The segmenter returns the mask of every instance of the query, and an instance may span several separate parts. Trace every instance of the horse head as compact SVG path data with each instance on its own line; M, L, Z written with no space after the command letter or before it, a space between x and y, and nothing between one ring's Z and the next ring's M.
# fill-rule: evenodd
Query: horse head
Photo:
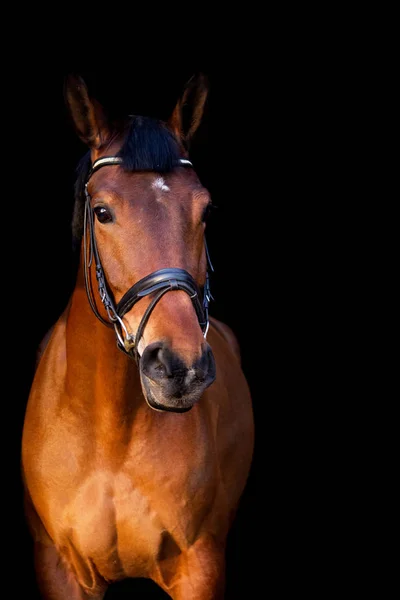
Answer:
M182 412L190 409L215 378L215 363L212 351L207 341L209 288L208 281L209 258L205 240L206 221L211 205L210 195L202 185L188 157L189 144L201 121L208 90L204 76L191 79L167 122L140 116L130 116L117 122L109 120L105 109L89 93L87 86L79 76L68 76L65 86L65 98L77 135L90 148L83 164L77 187L79 210L84 216L84 226L81 231L82 251L89 300L96 315L106 324L115 328L119 349L137 360L143 392L149 406L156 410ZM182 108L186 111L191 97L191 117L185 127ZM92 284L97 275L98 287Z

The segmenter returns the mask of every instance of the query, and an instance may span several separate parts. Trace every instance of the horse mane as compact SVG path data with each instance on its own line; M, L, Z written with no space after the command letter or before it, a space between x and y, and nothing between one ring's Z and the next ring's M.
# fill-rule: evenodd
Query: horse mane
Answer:
M117 155L123 159L122 167L129 171L152 171L160 173L168 173L173 169L180 157L179 145L174 135L163 122L149 117L133 116L128 125L124 142ZM88 151L79 162L76 172L77 176L74 189L75 198L72 221L72 238L74 251L79 251L83 232L83 221L85 197L84 188L91 166L90 151Z

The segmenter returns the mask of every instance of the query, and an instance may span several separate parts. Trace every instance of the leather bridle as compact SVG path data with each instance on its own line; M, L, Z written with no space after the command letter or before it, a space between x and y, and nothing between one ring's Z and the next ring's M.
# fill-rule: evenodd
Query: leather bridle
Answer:
M212 298L209 283L209 274L207 268L205 285L202 294L192 275L185 270L178 268L166 268L155 271L138 281L128 290L116 305L106 280L101 263L96 241L94 227L94 212L91 207L89 194L87 188L91 176L103 166L118 165L122 164L122 158L117 156L110 156L98 159L93 164L87 177L84 189L86 198L84 213L84 272L85 286L90 305L97 318L105 325L115 329L118 348L138 362L140 358L138 346L149 318L156 305L165 293L175 290L185 291L191 298L199 323L205 338L209 328L208 311L209 302ZM139 324L136 335L129 333L123 321L124 315L143 297L153 293L153 297L145 311ZM101 316L95 302L89 271L94 258L95 263L99 294L102 302L107 312L108 321ZM177 166L192 166L191 161L180 158ZM213 270L206 242L204 239L208 267Z

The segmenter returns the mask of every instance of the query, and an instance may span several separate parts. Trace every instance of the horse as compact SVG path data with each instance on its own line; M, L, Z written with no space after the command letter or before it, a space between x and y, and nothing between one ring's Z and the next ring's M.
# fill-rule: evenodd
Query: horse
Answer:
M111 584L134 578L150 579L173 600L222 600L226 591L227 541L254 461L254 417L250 389L243 370L239 343L231 327L209 314L212 265L205 238L206 221L212 205L210 193L202 186L190 158L191 141L202 120L209 89L205 75L194 76L188 82L167 121L136 115L111 120L105 106L92 95L81 75L71 74L64 81L64 98L73 129L88 149L77 169L72 227L80 258L76 278L66 307L41 344L27 403L22 431L21 466L26 520L33 546L32 563L40 592L45 600L102 600Z

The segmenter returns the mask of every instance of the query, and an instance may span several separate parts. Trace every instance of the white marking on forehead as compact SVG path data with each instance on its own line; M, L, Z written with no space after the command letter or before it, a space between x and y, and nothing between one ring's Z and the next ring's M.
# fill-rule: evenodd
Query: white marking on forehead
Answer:
M160 190L166 192L170 191L170 188L166 185L165 180L161 177L157 177L153 183L152 182L152 187Z

